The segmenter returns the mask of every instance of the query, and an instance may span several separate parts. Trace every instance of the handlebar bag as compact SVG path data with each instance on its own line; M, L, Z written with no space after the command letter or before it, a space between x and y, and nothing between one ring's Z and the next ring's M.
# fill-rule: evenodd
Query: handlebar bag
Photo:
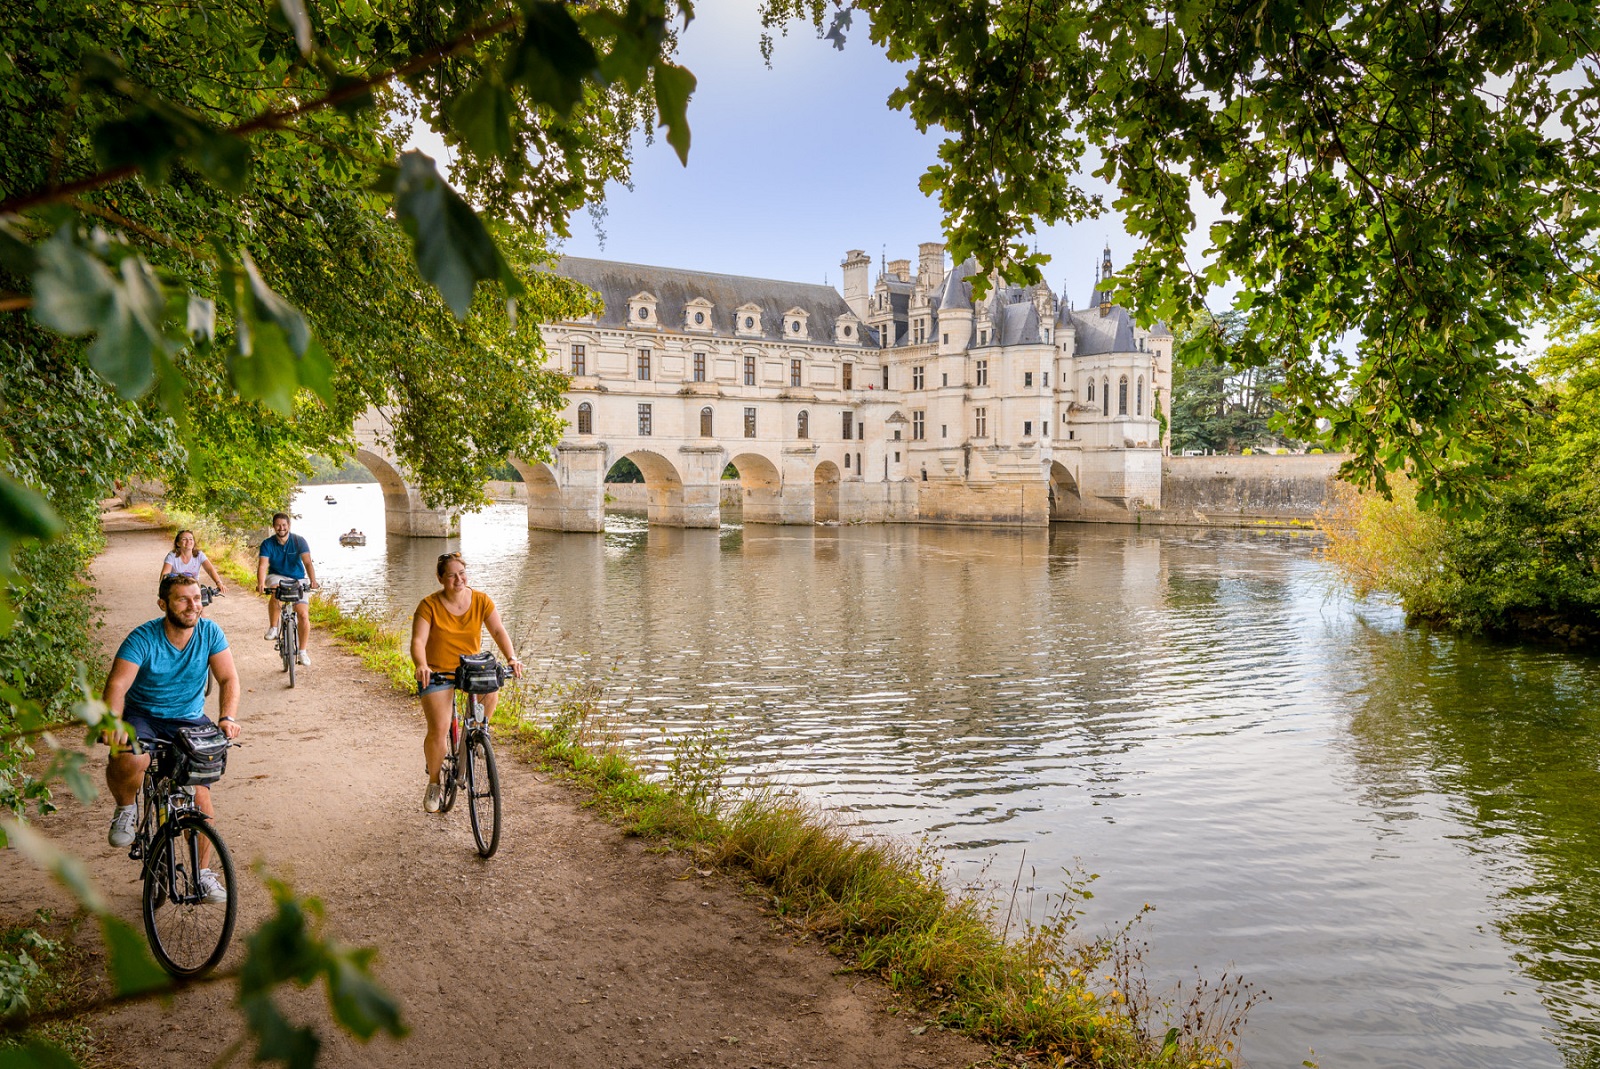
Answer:
M177 756L175 778L180 786L207 786L217 781L224 774L229 741L220 728L209 720L180 725L174 738L174 748Z
M456 688L467 693L478 694L492 693L501 689L505 676L505 670L495 659L492 653L480 653L462 657L456 672Z

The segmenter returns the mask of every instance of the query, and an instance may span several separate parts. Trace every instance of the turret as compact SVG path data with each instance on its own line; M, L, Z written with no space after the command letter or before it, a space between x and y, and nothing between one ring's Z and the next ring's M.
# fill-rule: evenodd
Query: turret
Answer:
M869 315L870 294L869 285L870 259L863 250L848 250L845 260L841 264L843 275L843 297L853 313L859 320L866 321Z

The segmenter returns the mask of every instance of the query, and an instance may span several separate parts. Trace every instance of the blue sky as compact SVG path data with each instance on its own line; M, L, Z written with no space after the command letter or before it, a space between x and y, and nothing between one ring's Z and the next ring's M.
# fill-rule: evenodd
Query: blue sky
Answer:
M776 43L770 70L761 59L759 18L750 0L701 0L695 19L681 37L680 60L699 80L688 111L693 136L687 168L663 140L636 146L632 190L614 183L607 194L604 245L586 213L576 215L564 251L576 255L796 281L840 283L839 264L848 248L863 248L873 257L916 259L919 242L943 239L939 205L918 190L919 177L936 158L938 132L921 135L905 113L890 109L885 100L903 76L868 39L864 22L858 19L842 52L816 37L810 25L796 26ZM1041 232L1038 246L1053 257L1045 276L1058 291L1065 281L1076 304L1087 301L1101 247L1109 240L1116 263L1125 262L1133 247L1119 220L1109 215L1097 221ZM437 157L437 142L424 135L413 141Z

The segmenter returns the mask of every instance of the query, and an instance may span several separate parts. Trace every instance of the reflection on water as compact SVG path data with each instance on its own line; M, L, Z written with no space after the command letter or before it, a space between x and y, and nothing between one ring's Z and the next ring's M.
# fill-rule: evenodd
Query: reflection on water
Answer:
M1254 1013L1245 1053L1255 1065L1297 1065L1311 1047L1323 1066L1574 1066L1600 1062L1599 834L1593 816L1600 780L1600 661L1570 654L1513 649L1405 631L1392 608L1335 601L1304 536L1074 527L1029 532L909 527L656 529L616 516L604 537L526 531L520 506L501 506L465 521L461 540L475 585L495 596L522 648L553 673L602 673L641 753L659 757L665 738L711 717L728 730L736 773L779 779L887 834L937 836L959 877L1031 870L1044 888L1076 860L1098 874L1095 920L1108 924L1155 904L1147 929L1159 978L1237 968L1273 996ZM340 594L404 622L417 599L434 589L433 563L444 541L373 537L366 548L342 549L333 540L352 524L375 534L384 522L377 486L337 487L337 507L303 495L299 525Z

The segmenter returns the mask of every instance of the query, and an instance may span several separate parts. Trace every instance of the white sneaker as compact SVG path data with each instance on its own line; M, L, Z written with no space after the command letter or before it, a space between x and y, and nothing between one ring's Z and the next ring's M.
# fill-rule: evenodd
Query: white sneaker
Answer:
M308 649L300 649L297 654L298 663L302 666L309 667L311 664Z
M275 625L268 628L263 636L265 640L271 641L277 639L279 635L279 627Z
M199 872L198 888L202 896L202 901L211 904L225 904L228 899L228 892L212 869L204 868Z
M441 784L430 782L427 786L424 801L424 811L431 813L440 812L442 791Z
M117 807L110 825L108 836L108 844L114 847L125 847L130 845L134 839L138 818L137 804Z

